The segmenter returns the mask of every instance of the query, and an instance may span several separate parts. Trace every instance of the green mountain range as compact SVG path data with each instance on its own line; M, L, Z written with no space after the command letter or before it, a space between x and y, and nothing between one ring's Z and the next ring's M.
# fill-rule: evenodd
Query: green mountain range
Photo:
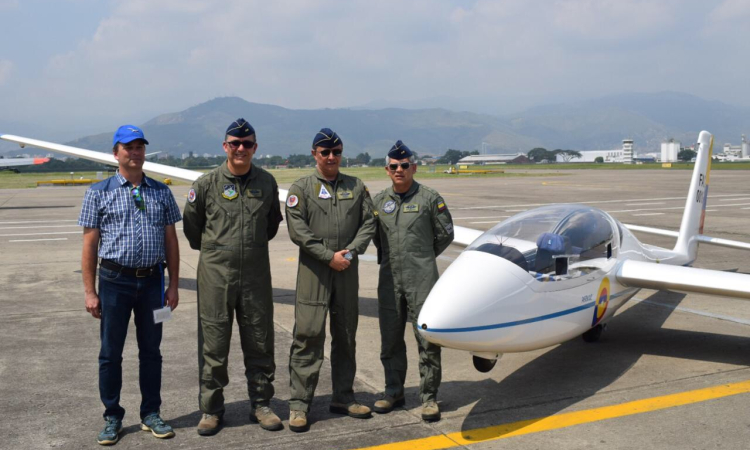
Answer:
M149 151L161 151L177 155L192 152L197 155L222 153L221 143L227 126L238 117L244 117L256 128L259 154L283 155L308 153L313 135L322 127L331 127L342 137L347 155L368 152L374 157L383 157L396 140L400 139L420 154L443 155L447 149L472 150L485 148L487 153L505 153L526 152L535 147L587 150L620 148L623 138L633 138L637 152L658 151L660 142L672 137L688 145L695 140L700 130L705 129L715 134L718 146L725 142L739 143L741 134L750 132L750 110L675 92L663 92L647 94L622 94L576 103L539 106L514 115L496 116L436 108L426 109L385 108L381 109L338 109L294 110L272 105L252 103L236 97L217 98L179 112L161 115L141 125L150 142ZM111 147L111 132L80 138L67 144L96 150L109 151Z

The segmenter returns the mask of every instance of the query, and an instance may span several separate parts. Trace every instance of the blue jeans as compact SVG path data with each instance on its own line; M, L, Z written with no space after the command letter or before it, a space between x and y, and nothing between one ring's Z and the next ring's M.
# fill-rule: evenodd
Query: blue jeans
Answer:
M134 317L139 354L139 377L142 400L140 410L141 418L160 410L161 400L160 396L162 357L159 349L162 336L162 324L154 324L153 311L162 307L164 291L163 270L150 277L138 278L100 267L99 272L99 296L101 303L101 322L100 326L101 348L99 356L99 383L100 397L105 407L104 417L114 416L120 419L124 417L125 411L120 405L120 394L122 383L122 355L132 310Z

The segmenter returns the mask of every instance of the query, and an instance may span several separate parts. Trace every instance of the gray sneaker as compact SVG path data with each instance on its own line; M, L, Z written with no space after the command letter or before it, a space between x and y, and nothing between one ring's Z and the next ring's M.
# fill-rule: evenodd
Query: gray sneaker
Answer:
M265 430L273 431L282 430L283 425L279 417L267 406L257 406L250 411L249 418L252 422L258 423Z
M142 420L141 427L142 431L151 431L154 436L160 439L174 438L175 434L171 426L169 425L160 417L159 413L153 413L148 415Z
M113 445L118 442L119 438L119 434L122 430L122 420L114 416L109 416L105 417L106 423L104 428L99 434L97 440L98 444L103 445Z

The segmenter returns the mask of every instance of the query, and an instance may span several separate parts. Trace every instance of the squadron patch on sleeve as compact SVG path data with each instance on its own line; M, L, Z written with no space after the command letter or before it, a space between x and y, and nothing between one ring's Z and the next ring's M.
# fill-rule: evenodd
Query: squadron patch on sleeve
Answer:
M195 189L190 188L187 198L189 203L194 203L196 199L197 196L196 195Z
M292 194L287 199L286 203L287 207L293 208L297 206L299 202L299 198L296 195Z

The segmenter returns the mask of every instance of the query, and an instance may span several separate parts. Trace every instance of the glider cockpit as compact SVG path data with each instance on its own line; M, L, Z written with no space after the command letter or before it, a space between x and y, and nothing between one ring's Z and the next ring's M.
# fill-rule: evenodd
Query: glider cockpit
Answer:
M621 234L617 223L599 209L579 204L559 204L534 209L517 215L497 225L486 232L468 247L466 251L476 251L488 253L510 261L528 273L538 281L561 281L586 275L598 269L602 263L611 258L616 257Z

